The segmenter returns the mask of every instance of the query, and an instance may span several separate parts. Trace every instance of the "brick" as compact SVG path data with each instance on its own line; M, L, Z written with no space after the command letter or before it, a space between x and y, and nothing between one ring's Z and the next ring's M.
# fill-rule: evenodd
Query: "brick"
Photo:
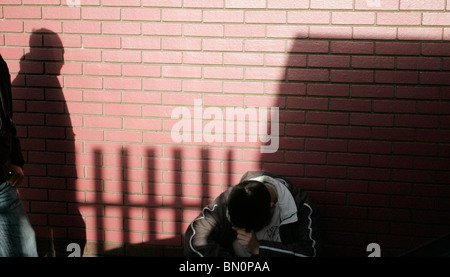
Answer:
M339 166L333 166L313 165L306 165L305 168L306 174L304 175L311 177L333 178L345 178L347 175L347 171L345 167Z
M396 42L376 42L375 45L375 54L396 55L419 55L421 45L418 43Z
M413 168L414 161L413 157L404 156L382 155L372 155L371 160L371 166L374 167L395 168Z
M212 0L214 1L206 0L185 0L184 3L184 7L191 8L223 8L224 6L223 1L221 0Z
M220 81L215 81L195 80L184 80L183 83L183 91L185 91L190 92L188 91L197 92L207 92L211 93L216 92L222 92L222 82Z
M163 38L162 41L162 49L165 50L185 50L183 51L189 50L187 51L201 50L202 45L202 41L199 39L174 38L173 38Z
M246 54L240 53L224 53L223 56L224 64L229 65L260 65L260 66L264 64L264 54L254 54L244 53Z
M435 173L432 171L408 170L410 169L393 169L392 174L392 180L396 181L407 182L411 182L430 183L434 182L434 177Z
M346 152L347 150L347 141L328 139L307 139L305 143L305 149L309 151L325 151L342 152Z
M105 89L124 90L140 90L142 87L142 81L141 79L131 78L104 78L103 81L104 87Z
M4 9L4 18L7 19L41 19L42 16L40 7L22 7L6 6L2 9Z
M423 101L418 103L418 105L417 109L419 113L426 114L444 115L448 115L449 113L449 102L439 102Z
M404 25L413 26L417 26L421 24L421 18L422 14L420 13L407 13L401 12L403 13L377 13L377 22L376 20L377 25L391 25L395 26Z
M308 66L313 67L320 67L341 68L345 68L349 67L350 63L350 57L348 56L326 55L309 55L308 58Z
M129 1L124 5L124 3L119 0L106 0L101 3L105 6L141 6L140 5L140 1L138 0L131 0Z
M329 74L328 70L324 69L308 69L292 68L288 70L287 78L291 81L321 81L325 82L329 80Z
M317 109L323 110L327 110L328 108L328 102L329 100L325 98L291 98L289 99L288 100L288 108L290 109L294 109L319 110Z
M136 63L141 61L141 54L139 51L127 50L104 50L103 53L103 61L106 62L113 62L132 63Z
M88 34L100 34L101 32L101 24L98 22L82 22L76 21L78 22L72 22L66 21L64 22L63 23L63 27L64 33Z
M290 52L295 53L328 53L329 51L329 43L328 41L318 40L301 40L297 41L288 43L288 48Z
M69 61L92 61L90 62L98 61L96 62L101 61L101 52L100 50L92 49L66 49L64 52L64 60Z
M353 125L368 126L393 126L394 124L394 116L392 115L378 114L362 114L364 113L358 114L355 113L351 115L351 124Z
M375 82L378 83L384 83L405 84L417 84L418 82L418 72L408 71L402 71L399 70L395 71L379 71L375 72Z
M160 66L147 65L133 64L123 64L122 67L122 72L123 76L148 77L161 77L161 70Z
M207 67L203 69L203 77L207 79L243 79L244 73L242 68L221 67Z
M180 52L168 52L164 51L152 52L147 52L147 51L143 53L143 62L146 63L150 63L161 64L159 63L166 64L181 64L182 60L182 53Z
M224 82L223 87L223 92L228 93L236 93L255 94L263 94L264 90L264 85L260 83L248 82ZM213 91L215 90L210 90Z
M311 111L307 113L307 122L310 124L320 124L345 125L349 123L349 114L345 113L323 112L315 112Z
M326 137L327 135L327 127L325 126L313 125L300 125L296 124L294 125L288 125L284 128L286 128L286 135L290 136L299 137Z
M142 23L142 31L143 35L154 36L181 36L182 32L182 25L180 24L168 23L170 24L154 23Z
M235 10L206 10L204 11L203 12L203 22L206 23L243 23L244 19L244 13L243 11Z
M74 77L66 76L65 78L64 76L64 81L65 87L70 88L82 88L86 89L88 88L97 89L101 89L103 85L102 83L102 79L101 78L93 77Z
M102 30L103 34L107 34L128 35L137 35L141 34L141 25L138 23L129 23L119 22L121 23L113 22L106 22L102 23Z
M333 12L332 14L332 18L331 23L334 24L343 24L348 25L346 24L365 25L371 25L375 23L375 13L369 12L361 12L357 13L353 12ZM378 21L378 17L377 15L377 19Z
M399 6L399 1L401 0L380 1L376 0L356 0L355 3L355 10L398 10Z
M204 39L203 42L203 50L206 51L221 51L234 52L238 52L243 51L243 42L242 40L232 39Z
M331 41L330 44L331 53L338 54L373 54L374 50L374 43L372 42L347 41L346 41Z
M158 79L157 79L144 79L143 84L143 86L144 90L153 91L160 91L158 90L165 91L181 91L181 80Z
M161 40L158 38L138 37L122 37L122 47L125 49L138 49L153 50L157 50L161 49Z
M130 8L128 9L118 9L118 14L119 18L121 15L122 19L122 20L141 21L146 21L144 22L153 21L160 21L161 17L161 13L159 9L146 9L134 8ZM109 17L114 16L115 16L114 19L117 20L116 16L118 16L115 14L111 15L111 13L107 10L113 10L116 14L116 9L103 9L106 14L107 12Z
M105 128L109 129L110 128L117 129L121 129L122 127L122 122L121 118L115 117L85 117L85 127L90 128Z
M23 21L19 21L10 20L6 21L1 21L0 24L0 31L5 32L23 32L24 27L23 26Z
M182 5L182 0L143 0L143 1L142 5L145 7L181 7Z
M62 25L63 25L61 21L52 21L54 20L48 21L37 20L29 19L31 20L21 21L24 26L24 31L30 33L35 32L33 31L39 30L43 32L44 33L50 33L48 32L55 33L62 33ZM9 20L8 23L10 23Z
M389 154L391 151L391 143L387 142L369 141L362 141L354 140L349 142L349 152L356 153L366 153Z
M266 36L269 38L306 38L308 37L309 30L308 26L301 26L293 25L295 26L283 25L268 25L267 28L267 32Z
M441 59L439 58L416 57L398 57L397 60L397 68L402 69L426 70L439 70L441 67Z
M362 139L366 139L370 138L370 128L366 127L343 126L329 126L329 137L334 138L349 138Z
M288 23L293 24L329 24L331 16L329 12L324 12L296 11L289 11L288 14Z
M389 196L383 195L358 194L351 194L349 195L348 204L350 205L363 206L384 207L388 207L389 205Z
M206 106L218 106L237 107L243 107L244 100L243 96L235 95L205 95L204 98L203 104Z
M236 9L261 9L266 8L266 1L264 0L250 0L243 2L244 1L234 0L225 0L225 8Z
M378 127L372 129L372 138L375 139L381 140L398 141L410 141L414 140L414 130L410 129L402 128L386 128Z
M342 96L349 96L350 90L350 86L346 84L316 84L310 83L312 84L308 84L307 88L308 92L307 90L309 96L337 96L335 97Z
M309 1L307 0L301 0L293 2L294 1L286 0L268 0L267 7L270 9L280 9L284 10L295 9L293 10L300 9L308 9L309 7Z
M418 0L420 1L414 0L401 0L400 3L400 10L444 10L445 8L445 1L443 0L430 1Z
M395 59L394 57L372 56L353 56L352 59L352 67L355 68L376 69L394 69L395 63Z
M124 129L141 130L149 130L153 131L157 130L161 130L162 126L162 121L158 119L152 119L132 118L124 118Z
M324 0L311 0L310 4L310 8L313 9L325 9L329 10L340 9L353 9L353 0L345 0L333 2L328 1Z
M245 72L245 78L248 80L284 80L285 78L285 69L283 68L247 68Z
M336 26L328 27L330 26L310 26L310 37L314 39L351 39L352 37L352 27Z
M404 99L439 99L439 89L435 87L422 87L418 88L418 87L403 86L399 86L398 88L397 86L397 98Z
M397 38L397 28L389 27L354 27L353 30L353 38L356 39L370 39L389 40L393 40Z
M262 24L275 24L280 23L278 24L286 23L286 12L282 11L246 11L245 16L245 22L247 23Z
M420 72L420 84L433 85L448 85L450 84L450 80L448 78L448 73L446 72Z
M42 10L43 19L58 19L77 20L81 19L81 13L79 8L69 7L43 7Z
M370 183L370 186L369 191L372 193L391 194L402 195L406 195L410 194L412 189L412 185L408 183L401 183L383 182L375 181Z
M261 38L265 37L265 26L261 25L225 25L225 32L224 30L225 37L234 37L257 38Z
M126 104L128 105L120 104L104 104L104 115L108 115L127 116L141 116L141 110L140 108L136 108L136 105L132 105Z
M422 46L422 53L423 55L432 56L450 56L450 52L448 48L448 44L446 43L423 43Z
M188 24L184 26L184 28L183 32L185 36L204 37L223 37L224 33L224 27L221 25L214 25L192 24Z
M84 36L83 39L83 47L85 48L89 48L110 49L117 49L121 47L121 41L120 37L115 37L107 36L109 37L97 36Z
M398 39L401 40L442 40L443 34L442 28L405 28L399 27L398 30Z
M186 10L180 9L163 9L162 12L162 19L163 21L172 22L176 22L180 21L185 22L198 22L202 21L202 11L193 9L189 10L189 12L186 12Z
M344 83L369 83L373 82L373 71L367 70L331 70L331 81L333 82Z
M101 102L99 103L111 102L120 103L122 99L121 93L116 91L85 91L83 94L83 98L85 102Z
M185 66L164 66L162 69L163 76L169 78L200 78L202 74L202 72L200 67Z
M140 132L122 131L104 130L105 136L105 141L126 142L130 142L130 143L134 142L139 143L137 142L142 142L142 133Z

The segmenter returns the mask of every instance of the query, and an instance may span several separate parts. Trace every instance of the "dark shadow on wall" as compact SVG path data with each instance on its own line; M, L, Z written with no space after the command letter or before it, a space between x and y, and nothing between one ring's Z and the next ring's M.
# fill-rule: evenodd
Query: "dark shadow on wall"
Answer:
M313 196L320 208L324 252L325 256L369 256L366 248L369 243L379 243L382 256L396 256L448 233L450 229L450 116L450 43L439 41L348 40L336 39L309 39L299 38L291 45L286 68L286 74L279 84L275 106L280 108L280 149L274 154L261 154L261 165L264 170L285 176L293 183Z
M75 140L72 124L61 83L60 73L64 63L64 47L58 35L47 29L40 29L33 32L30 36L28 53L21 58L20 65L20 71L12 83L14 98L20 108L17 112L17 121L22 135L21 139L26 162L24 170L29 186L20 190L27 204L30 220L35 230L38 243L38 251L40 256L68 256L67 246L71 243L78 243L82 256L86 240L85 223L79 211L76 196L76 185L77 175L75 153Z

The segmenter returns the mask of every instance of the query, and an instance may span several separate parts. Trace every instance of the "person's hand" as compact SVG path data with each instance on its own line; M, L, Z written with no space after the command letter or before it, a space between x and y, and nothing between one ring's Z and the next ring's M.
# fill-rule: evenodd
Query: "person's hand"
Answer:
M251 254L255 255L259 255L259 242L254 231L247 232L244 228L240 228L232 227L237 233L237 239L240 244Z
M24 177L24 174L22 168L16 165L11 165L10 172L10 177L7 181L10 185L14 186L14 187L20 184Z

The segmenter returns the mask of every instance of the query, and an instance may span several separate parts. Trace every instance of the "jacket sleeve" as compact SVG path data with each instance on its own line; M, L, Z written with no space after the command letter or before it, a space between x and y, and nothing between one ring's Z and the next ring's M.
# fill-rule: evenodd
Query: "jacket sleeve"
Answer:
M11 121L13 113L12 105L12 101L11 82L9 70L6 63L0 55L1 79L1 88L0 86L1 94L1 124L1 134L2 138L1 145L2 164L9 161L13 164L18 166L23 167L24 161L22 153L19 139L17 137L17 132L15 127L12 121Z
M222 203L223 194L211 204L205 207L200 214L188 227L185 234L185 243L184 252L186 257L228 257L233 255L230 249L226 245L230 245L227 239L229 240L232 229L226 218L226 205Z
M320 255L320 237L318 225L318 214L314 203L307 201L299 208L297 213L298 217L298 221L294 223L288 224L280 227L280 235L282 239L282 242L260 241L260 256L264 256L268 257L273 256L281 257L279 256L314 257Z

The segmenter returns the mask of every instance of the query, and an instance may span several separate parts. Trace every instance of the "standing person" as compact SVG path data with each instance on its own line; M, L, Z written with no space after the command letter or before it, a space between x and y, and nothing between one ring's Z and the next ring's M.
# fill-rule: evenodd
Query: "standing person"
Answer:
M15 187L20 184L24 176L22 168L24 163L19 140L16 135L16 130L12 120L12 103L11 82L9 70L6 63L0 54L0 96L1 100L0 123L0 257L23 256L30 257L37 256L37 249L34 231L27 217L26 212Z
M192 222L186 231L185 242L185 255L207 257L230 256L246 257L251 256L286 256L313 257L318 255L319 242L318 223L318 216L315 204L309 196L292 185L285 179L267 172L247 172L241 179L240 183L224 192L202 211L200 215Z

